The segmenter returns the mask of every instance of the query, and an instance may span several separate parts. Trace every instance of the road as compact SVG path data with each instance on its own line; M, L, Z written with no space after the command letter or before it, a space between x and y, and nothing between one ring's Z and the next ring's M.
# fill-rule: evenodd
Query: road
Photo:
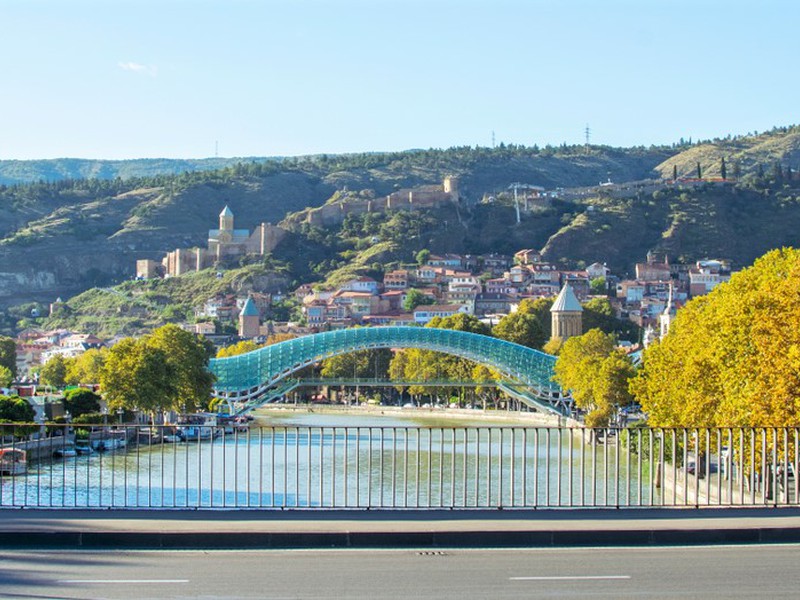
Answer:
M796 565L800 545L771 545L765 546L610 548L494 550L419 550L209 551L0 551L0 598L168 598L351 599L366 598L410 599L523 598L797 598L800 581Z

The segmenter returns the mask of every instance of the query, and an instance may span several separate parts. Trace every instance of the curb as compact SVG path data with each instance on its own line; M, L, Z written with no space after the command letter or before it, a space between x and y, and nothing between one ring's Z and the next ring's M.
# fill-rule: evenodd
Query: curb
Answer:
M26 531L0 532L0 549L253 549L312 549L445 548L529 548L651 546L779 543L800 543L800 528L718 528L709 529L570 530L504 531L356 532L216 532L210 533L188 532L134 532Z

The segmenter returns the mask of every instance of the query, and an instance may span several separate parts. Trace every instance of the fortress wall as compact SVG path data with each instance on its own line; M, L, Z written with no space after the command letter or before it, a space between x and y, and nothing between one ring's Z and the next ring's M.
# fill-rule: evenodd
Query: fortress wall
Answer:
M278 226L275 226L270 223L262 223L260 230L261 238L261 246L260 250L262 255L272 252L283 239L286 235L287 231Z

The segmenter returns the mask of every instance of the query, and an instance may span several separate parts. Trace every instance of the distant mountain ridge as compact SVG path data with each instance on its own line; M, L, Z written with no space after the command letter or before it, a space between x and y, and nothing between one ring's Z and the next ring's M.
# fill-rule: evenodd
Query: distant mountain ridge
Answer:
M33 183L41 181L49 182L97 178L106 180L119 178L125 179L166 175L222 169L243 163L260 163L282 159L278 157L253 157L231 158L212 157L200 159L180 159L150 158L119 160L69 158L29 160L0 160L0 184L9 185Z

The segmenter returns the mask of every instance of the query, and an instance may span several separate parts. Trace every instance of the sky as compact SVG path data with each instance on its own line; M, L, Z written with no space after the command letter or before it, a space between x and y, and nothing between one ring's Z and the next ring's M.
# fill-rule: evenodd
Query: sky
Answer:
M682 138L705 139L799 123L800 78L795 73L800 51L800 1L629 0L0 0L0 160L68 157L105 159L276 156L436 148L467 145L584 143L587 124L591 143L619 146L670 144Z

